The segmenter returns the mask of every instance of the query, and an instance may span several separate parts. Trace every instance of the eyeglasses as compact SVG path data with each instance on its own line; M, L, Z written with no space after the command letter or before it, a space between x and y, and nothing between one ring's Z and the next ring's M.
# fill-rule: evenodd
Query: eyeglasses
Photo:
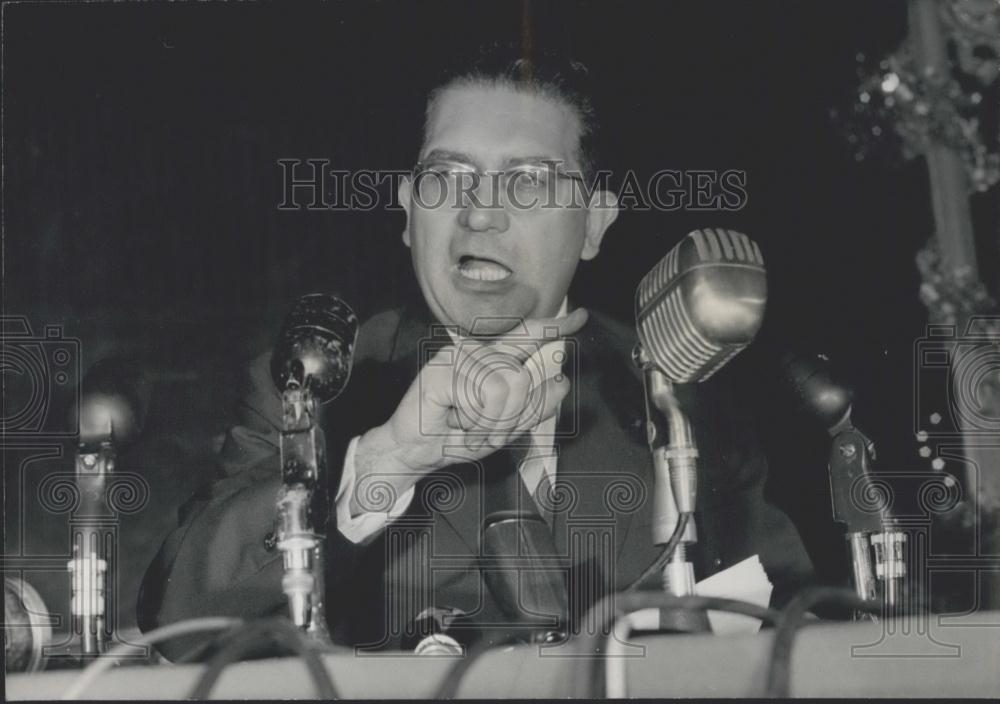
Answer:
M479 207L512 207L516 209L531 209L548 204L555 205L559 178L586 184L582 176L561 170L551 161L519 165L503 171L481 171L471 164L445 160L434 160L416 163L412 171L415 193L422 207L435 208L444 206L457 207L466 207L474 200ZM494 176L494 187L486 197L477 193L483 176ZM500 202L499 196L502 192L505 201Z

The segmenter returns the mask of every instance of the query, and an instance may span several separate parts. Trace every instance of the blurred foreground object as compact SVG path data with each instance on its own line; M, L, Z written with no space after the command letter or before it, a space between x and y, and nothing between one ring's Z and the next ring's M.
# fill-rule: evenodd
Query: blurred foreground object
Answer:
M34 672L44 668L46 660L43 651L44 647L50 643L52 632L48 611L38 592L28 583L19 578L4 577L4 600L5 604L4 619L5 672Z

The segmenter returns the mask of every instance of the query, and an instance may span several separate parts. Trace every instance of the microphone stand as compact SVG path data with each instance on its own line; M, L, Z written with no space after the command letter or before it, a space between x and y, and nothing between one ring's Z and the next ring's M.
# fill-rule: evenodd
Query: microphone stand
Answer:
M295 361L294 366L299 373L290 375L282 392L282 425L279 441L283 483L277 499L276 547L283 553L284 571L281 588L287 597L292 621L318 643L325 646L331 644L325 616L325 586L324 531L328 510L325 463L325 441L322 429L318 427L318 402L308 385L302 383L302 364Z
M80 440L76 454L75 479L81 502L79 514L84 519L72 529L72 544L73 556L67 565L71 583L71 607L73 630L80 638L80 652L85 657L97 656L104 650L106 643L106 576L108 563L102 550L105 545L103 527L100 518L107 513L104 499L109 476L114 472L116 454L110 424L107 434L97 439Z
M891 611L899 605L906 570L903 553L906 534L886 525L888 517L883 509L863 509L856 497L879 497L878 491L870 481L869 471L874 455L874 444L851 423L849 408L843 419L829 431L833 438L829 467L833 520L846 525L846 538L849 548L854 589L861 599L872 600L881 597L884 605ZM855 612L855 620L873 618L869 615ZM873 567L872 554L873 547L875 558Z
M696 460L698 453L693 432L687 416L681 409L674 394L673 385L649 357L640 343L633 349L633 359L643 373L647 439L651 452L655 471L653 534L653 544L662 545L668 542L683 512L692 514L681 540L663 570L663 591L676 596L693 595L695 583L693 565L687 558L687 549L698 541L693 517L697 486Z

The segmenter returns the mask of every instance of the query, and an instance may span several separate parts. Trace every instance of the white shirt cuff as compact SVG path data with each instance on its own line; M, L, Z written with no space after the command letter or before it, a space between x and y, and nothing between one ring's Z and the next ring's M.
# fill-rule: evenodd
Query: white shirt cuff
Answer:
M347 449L339 488L336 497L337 528L347 539L356 544L361 543L375 535L391 521L404 513L412 500L415 492L415 486L411 486L403 495L399 497L389 511L381 512L365 512L353 517L351 516L350 501L354 491L356 480L356 470L354 462L354 456L360 436L356 436L350 442Z

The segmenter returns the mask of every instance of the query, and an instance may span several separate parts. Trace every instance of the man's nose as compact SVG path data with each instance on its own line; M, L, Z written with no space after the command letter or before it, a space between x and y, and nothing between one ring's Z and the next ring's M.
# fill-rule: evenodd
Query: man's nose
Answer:
M509 225L509 215L501 203L498 191L494 188L495 178L482 178L476 188L471 190L466 194L464 207L459 211L459 224L466 228L475 231L492 231L505 232Z

